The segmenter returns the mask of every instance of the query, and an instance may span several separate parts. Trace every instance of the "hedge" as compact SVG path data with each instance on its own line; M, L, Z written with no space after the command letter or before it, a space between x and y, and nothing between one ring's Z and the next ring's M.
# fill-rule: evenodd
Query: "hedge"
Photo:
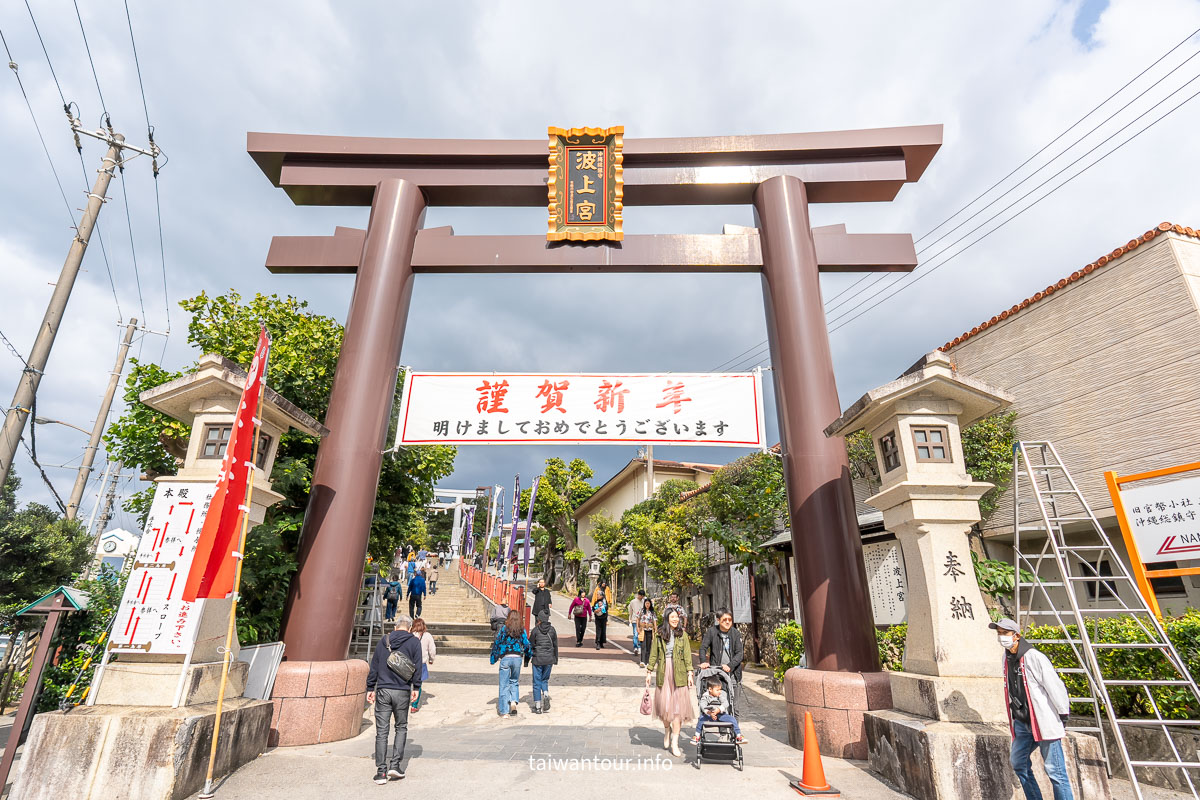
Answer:
M1108 680L1154 679L1174 679L1179 677L1160 650L1121 649L1098 650L1098 659L1102 673ZM1182 615L1163 619L1164 630L1180 655L1189 673L1194 676L1200 671L1200 611L1190 609ZM1149 638L1136 619L1130 616L1112 616L1088 623L1093 641L1113 643L1148 642ZM1150 687L1161 714L1168 719L1200 719L1200 708L1189 687ZM774 676L781 681L787 669L800 663L804 650L801 626L793 621L774 630L780 661ZM1153 710L1141 687L1110 687L1110 695L1117 716L1123 718L1154 717ZM907 623L876 630L880 659L885 670L901 671ZM1076 668L1080 666L1068 644L1045 644L1038 646L1057 668ZM1077 672L1062 675L1072 697L1092 696L1085 677ZM1032 639L1062 639L1062 630L1055 626L1040 626L1027 629L1026 637ZM1068 635L1077 638L1076 626L1068 626Z

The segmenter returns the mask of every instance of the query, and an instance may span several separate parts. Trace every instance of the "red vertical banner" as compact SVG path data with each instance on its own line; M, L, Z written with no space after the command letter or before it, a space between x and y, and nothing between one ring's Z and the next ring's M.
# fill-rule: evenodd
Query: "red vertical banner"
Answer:
M183 600L193 601L199 598L226 598L233 592L236 567L234 549L237 544L244 514L248 514L247 490L253 477L256 434L259 426L256 416L265 384L264 379L271 340L263 327L248 374L213 495L183 592Z

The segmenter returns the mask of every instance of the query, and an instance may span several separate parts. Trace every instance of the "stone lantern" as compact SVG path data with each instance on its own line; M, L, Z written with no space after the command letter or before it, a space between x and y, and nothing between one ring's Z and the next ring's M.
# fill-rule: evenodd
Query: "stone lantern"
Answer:
M906 601L908 625L903 672L891 674L893 702L896 709L943 721L998 722L1006 720L999 677L999 652L973 568L967 533L980 518L978 501L994 485L973 480L967 473L959 430L1013 402L1009 393L956 373L948 357L939 350L927 355L922 368L866 394L826 431L830 435L845 435L864 428L872 437L881 480L881 490L866 502L882 511L885 527L899 538L907 573L908 593Z

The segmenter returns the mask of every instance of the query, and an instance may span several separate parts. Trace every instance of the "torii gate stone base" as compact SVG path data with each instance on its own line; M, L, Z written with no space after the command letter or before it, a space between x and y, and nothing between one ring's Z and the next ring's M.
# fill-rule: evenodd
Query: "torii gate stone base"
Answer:
M814 709L822 754L866 759L863 712L892 707L888 678L881 673L846 453L841 437L825 438L823 428L840 414L819 281L820 271L910 271L917 263L912 240L907 234L851 235L840 225L813 229L809 220L809 203L891 201L905 182L917 181L941 144L940 125L836 132L682 139L625 139L623 153L624 216L627 221L644 205L748 204L755 209L758 227L711 235L628 235L620 242L561 243L541 235L455 236L450 229L421 229L427 206L547 206L547 139L509 141L392 139L250 133L247 149L269 179L297 204L371 206L367 230L337 228L332 236L275 237L266 264L275 273L354 273L355 286L325 425L331 430L320 447L284 624L288 660L342 663L348 647L414 275L420 273L683 272L746 272L761 273L810 680L802 687L788 682L789 707ZM800 747L803 722L792 719L790 741ZM280 719L280 743L292 740Z

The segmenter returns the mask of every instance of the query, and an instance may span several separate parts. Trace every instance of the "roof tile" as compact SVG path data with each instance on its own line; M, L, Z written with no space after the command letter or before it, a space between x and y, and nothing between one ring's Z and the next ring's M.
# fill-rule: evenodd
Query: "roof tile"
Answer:
M1123 255L1152 240L1162 233L1170 232L1194 238L1200 238L1200 230L1182 226L1168 222L1163 222L1153 229L1147 231L1142 236L1132 239L1123 246L1072 273L1072 274L995 316L938 348L943 351L947 351L999 322L1058 291L1088 275L1096 269L1105 266Z

